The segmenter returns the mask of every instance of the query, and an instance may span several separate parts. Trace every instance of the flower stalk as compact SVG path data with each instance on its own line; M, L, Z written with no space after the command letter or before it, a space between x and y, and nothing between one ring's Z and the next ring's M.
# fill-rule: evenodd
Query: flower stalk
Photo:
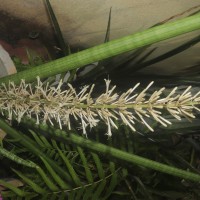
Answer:
M105 80L106 86L105 92L96 97L93 97L94 84L91 86L84 86L79 92L70 84L68 84L68 88L64 90L62 88L63 84L61 80L56 87L52 87L47 83L45 84L41 82L38 76L37 83L35 86L26 83L23 79L18 87L12 81L7 85L3 84L0 88L0 99L1 113L3 114L8 113L8 120L16 119L19 123L23 116L36 118L37 124L49 122L52 126L57 122L61 130L63 126L67 126L70 131L71 129L71 121L75 120L79 122L84 134L87 134L86 130L88 126L92 128L98 125L101 120L107 125L107 135L111 137L113 128L117 129L118 127L116 122L119 121L131 128L134 131L136 131L135 124L139 122L147 127L150 131L154 131L150 124L147 123L147 118L153 119L162 125L166 127L172 123L162 115L165 109L169 114L178 120L184 117L190 120L191 119L195 118L194 110L199 111L198 105L200 104L200 91L193 95L191 92L191 86L187 87L182 93L177 93L178 88L176 87L171 90L167 95L164 95L165 87L155 91L150 95L148 93L149 88L152 86L153 82L140 92L138 92L139 83L134 86L123 93L119 95L115 90L116 86L110 86L111 80Z

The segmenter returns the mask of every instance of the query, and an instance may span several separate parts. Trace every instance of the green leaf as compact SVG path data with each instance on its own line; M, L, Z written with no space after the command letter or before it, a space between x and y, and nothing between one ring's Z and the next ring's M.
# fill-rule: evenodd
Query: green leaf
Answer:
M39 146L40 145L42 147L44 147L45 146L43 142L42 141L38 135L37 137L37 135L33 130L29 130L32 135Z
M71 188L71 187L58 176L54 170L50 165L44 158L40 156L41 159L45 165L47 169L53 178L56 182L63 190Z
M198 36L183 44L182 44L179 46L159 56L157 56L157 57L142 63L138 65L137 66L137 62L136 65L134 67L134 71L136 70L140 70L144 68L154 64L158 62L160 62L168 58L172 58L173 56L178 54L197 44L200 40L200 35L198 35Z
M70 54L70 52L68 46L67 44L66 46L66 44L61 31L60 28L59 24L56 17L52 7L49 1L50 0L45 0L46 6L51 20L56 36L58 40L58 42L63 54L64 55L66 56Z
M60 149L58 149L59 154L65 163L66 166L69 171L70 174L73 180L76 185L76 186L80 186L82 185L81 181L78 176L70 162L68 158L64 155Z
M107 185L105 184L107 183L106 180L102 180L99 185L98 183L97 186L94 191L92 195L93 199L102 199L100 197L102 193L105 189Z
M20 172L14 169L12 169L18 176L22 178L24 182L28 184L31 188L31 189L40 194L43 194L48 192L37 184L35 183L30 179L24 175Z
M21 165L27 166L28 167L35 168L36 166L37 165L29 160L25 160L21 158L13 153L9 151L8 151L0 146L0 154L1 154L6 157L15 162Z
M52 191L54 191L54 192L59 190L59 189L52 181L45 173L38 165L36 168L36 169L46 184L48 188Z
M111 14L112 8L110 8L109 17L107 25L106 35L105 36L104 43L109 42L110 38L110 33L111 19Z
M41 141L42 141L46 148L51 148L52 146L51 145L46 138L42 135L39 136Z
M107 199L111 194L115 188L118 183L118 176L116 172L116 168L114 162L110 162L109 164L110 170L112 174L110 182L108 188L107 188L105 197L107 197L104 199Z
M91 153L91 154L96 165L98 174L100 179L104 179L105 178L105 174L102 164L101 160L100 160L98 155L95 153Z
M89 183L92 183L93 181L93 179L92 174L88 165L88 163L83 151L81 147L77 147L77 149L79 153L80 157L82 161L83 166L84 166L86 177Z

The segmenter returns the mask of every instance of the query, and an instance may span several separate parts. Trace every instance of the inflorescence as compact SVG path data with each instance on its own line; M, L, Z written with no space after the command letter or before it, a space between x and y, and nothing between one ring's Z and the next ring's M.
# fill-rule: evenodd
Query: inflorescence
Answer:
M91 86L84 86L78 93L71 84L68 84L68 89L62 90L61 88L63 84L61 80L56 87L52 87L47 84L42 83L38 77L37 80L37 85L26 84L23 79L18 87L12 81L6 86L4 83L0 88L0 107L2 114L8 113L8 120L16 119L19 123L23 116L32 117L36 118L37 124L49 122L53 126L56 120L61 130L63 125L67 126L70 131L71 127L71 122L72 118L80 122L84 134L86 134L86 129L89 125L90 128L97 126L100 121L103 121L108 127L107 133L110 137L112 135L111 128L118 128L116 122L121 121L135 132L135 123L139 122L143 124L151 131L154 129L147 123L146 118L150 118L155 120L165 127L172 123L163 116L163 110L167 110L173 117L179 120L183 117L190 119L195 117L193 113L194 110L200 111L200 109L196 106L200 104L200 92L193 95L191 93L191 86L187 87L181 94L176 94L177 87L171 90L167 95L163 96L164 88L154 91L152 95L147 95L147 91L153 83L152 82L144 89L139 93L134 92L139 85L139 83L125 92L121 94L114 92L116 86L110 86L110 80L105 80L106 86L106 91L95 98L92 97L92 93L94 89L94 84Z

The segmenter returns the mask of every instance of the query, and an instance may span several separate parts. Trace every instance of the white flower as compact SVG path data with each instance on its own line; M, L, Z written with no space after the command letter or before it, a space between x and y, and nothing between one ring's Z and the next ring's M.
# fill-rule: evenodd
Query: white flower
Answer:
M154 91L152 95L147 94L148 89L152 86L153 82L152 82L144 89L139 94L133 92L138 88L139 83L121 94L114 92L116 86L110 87L110 80L105 80L106 86L106 91L95 98L92 97L92 93L94 89L94 84L90 87L85 85L78 93L71 84L68 84L68 89L62 90L61 88L63 84L61 80L56 87L50 87L48 83L44 85L38 77L36 86L27 85L23 79L18 87L12 81L6 86L4 83L0 88L0 108L2 114L7 113L9 121L15 118L19 123L23 116L32 117L36 118L36 124L49 122L53 126L56 120L61 130L64 124L70 131L71 127L71 120L73 118L80 123L84 134L87 134L87 127L93 128L98 125L101 120L108 126L107 135L112 136L112 128L117 129L116 121L120 121L131 128L131 130L136 131L135 123L139 122L146 126L151 132L154 129L147 123L146 118L152 118L165 127L172 123L163 117L163 110L167 110L173 117L179 120L183 117L190 119L196 118L195 117L192 110L200 111L200 109L197 107L200 103L200 92L192 95L191 90L191 86L187 87L181 94L176 94L177 88L176 86L165 98L163 92L167 90L164 88Z

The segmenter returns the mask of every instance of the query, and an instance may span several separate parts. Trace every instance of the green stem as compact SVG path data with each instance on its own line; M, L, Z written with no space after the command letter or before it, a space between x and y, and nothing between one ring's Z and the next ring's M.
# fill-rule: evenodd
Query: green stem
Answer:
M106 155L110 155L111 157L119 159L127 162L145 167L165 173L178 177L190 180L199 182L200 180L200 175L180 169L173 167L145 158L117 149L113 147L107 146L98 142L87 139L84 138L73 133L71 133L67 134L67 133L61 130L57 129L53 129L44 124L36 125L34 120L30 119L31 120L24 120L25 126L29 126L38 130L39 128L42 132L47 133L52 135L50 136L55 136L61 138L63 142L64 141L67 141L78 146L80 146L88 149L92 151Z
M0 83L4 82L8 83L10 79L16 83L20 83L21 79L25 79L27 83L28 82L35 81L36 76L40 76L41 79L45 78L74 69L101 60L120 54L139 48L145 46L180 35L196 30L200 29L200 13L192 16L169 23L150 28L144 31L140 32L118 39L96 46L62 58L53 61L15 74L6 77L0 78Z

